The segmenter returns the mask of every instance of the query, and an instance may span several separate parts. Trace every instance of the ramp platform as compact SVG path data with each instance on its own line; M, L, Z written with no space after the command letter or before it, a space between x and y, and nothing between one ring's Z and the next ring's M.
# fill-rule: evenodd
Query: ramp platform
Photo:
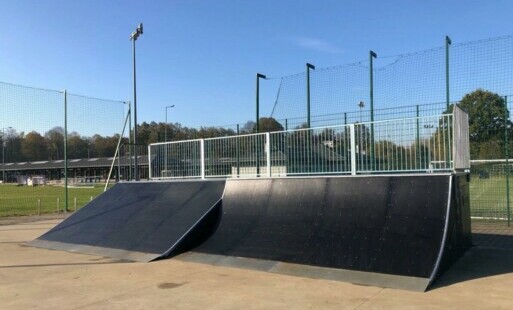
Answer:
M191 234L190 232L197 228L213 208L220 206L224 188L226 181L183 181L181 182L153 182L123 183L117 184L48 232L28 244L33 246L75 252L105 256L122 259L145 262L168 256L173 251L184 244L191 235L200 240L203 234L211 234L209 227L201 227L202 234Z

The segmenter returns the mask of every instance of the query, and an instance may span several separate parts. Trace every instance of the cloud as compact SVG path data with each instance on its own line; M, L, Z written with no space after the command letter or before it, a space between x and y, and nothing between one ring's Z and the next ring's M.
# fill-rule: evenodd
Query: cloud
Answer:
M338 54L343 52L343 50L335 46L328 42L319 39L306 37L294 37L293 36L292 41L298 45L305 48L328 53Z

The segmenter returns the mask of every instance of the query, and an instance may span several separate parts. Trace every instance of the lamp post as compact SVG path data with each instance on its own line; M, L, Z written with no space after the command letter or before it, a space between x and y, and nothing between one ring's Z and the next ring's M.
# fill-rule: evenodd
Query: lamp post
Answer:
M168 113L168 109L172 108L176 105L165 106L165 142L167 142L167 134L168 118L167 120ZM165 166L164 170L166 171L166 175L164 176L167 176L168 170L167 172L168 156L168 145L165 145Z
M136 88L136 52L135 43L138 38L143 32L143 25L141 22L133 33L131 34L130 39L132 41L133 49L133 85L134 107L134 145L138 144L137 143L137 111ZM137 154L135 154L135 158L134 165L135 166L134 173L135 180L137 181L139 180L138 167L138 161Z
M173 108L176 106L174 105L169 105L171 106L166 106L165 109L165 142L167 142L167 135L168 119L168 109Z

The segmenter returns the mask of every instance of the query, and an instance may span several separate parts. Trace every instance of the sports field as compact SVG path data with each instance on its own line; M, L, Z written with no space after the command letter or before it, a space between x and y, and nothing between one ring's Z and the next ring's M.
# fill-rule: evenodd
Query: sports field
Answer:
M25 186L20 186L9 184L0 184L0 217L19 215L31 215L40 213L56 213L59 209L61 213L64 210L65 190L63 186L37 186L33 187ZM72 212L75 208L75 198L77 210L93 199L102 193L105 185L100 183L90 187L72 187L68 188L68 209Z
M472 175L470 186L470 192L471 214L474 217L482 217L492 219L507 219L508 210L507 205L507 181L505 176L501 175L493 175L487 178L480 178L476 175ZM512 197L513 190L511 187L513 184L513 175L510 179L510 207L513 202L513 195Z

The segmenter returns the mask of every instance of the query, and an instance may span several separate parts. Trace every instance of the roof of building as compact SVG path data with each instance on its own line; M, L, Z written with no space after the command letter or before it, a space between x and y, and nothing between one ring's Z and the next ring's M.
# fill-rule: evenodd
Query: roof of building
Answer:
M29 162L25 162L5 163L5 171L37 170L62 169L64 168L64 160L60 159L60 160L35 161ZM110 167L115 157L101 157L99 158L93 158L71 159L68 160L68 169L85 168L91 168ZM148 166L148 159L146 155L140 155L138 158L138 165L143 166ZM125 156L120 156L120 164L128 165L130 158ZM113 164L118 165L118 161L117 158ZM135 157L132 157L132 164L135 160ZM0 167L3 168L1 162Z

